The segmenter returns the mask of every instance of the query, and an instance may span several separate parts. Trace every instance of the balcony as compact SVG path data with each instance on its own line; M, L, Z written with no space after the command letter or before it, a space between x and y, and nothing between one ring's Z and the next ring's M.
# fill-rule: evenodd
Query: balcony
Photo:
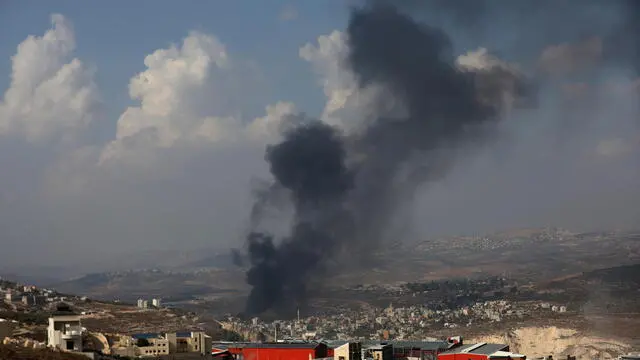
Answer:
M82 328L78 327L68 327L61 331L60 330L61 337L64 339L69 339L74 337L78 337L82 335Z

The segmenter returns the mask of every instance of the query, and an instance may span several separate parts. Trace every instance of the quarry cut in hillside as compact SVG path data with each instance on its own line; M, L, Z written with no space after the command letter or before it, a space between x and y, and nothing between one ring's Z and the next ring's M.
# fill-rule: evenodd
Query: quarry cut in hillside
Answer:
M578 358L599 359L614 359L621 354L625 354L632 350L631 345L613 337L609 338L584 334L574 329L551 327L524 327L506 332L477 337L469 341L470 343L481 342L506 343L516 352L526 354L529 359L538 358L551 355L555 358L565 358L568 354Z

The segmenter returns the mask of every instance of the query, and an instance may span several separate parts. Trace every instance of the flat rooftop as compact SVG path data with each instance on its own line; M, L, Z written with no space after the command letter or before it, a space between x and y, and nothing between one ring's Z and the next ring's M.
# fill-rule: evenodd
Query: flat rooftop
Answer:
M479 344L464 345L448 351L441 353L444 354L462 354L466 353L473 354L490 355L495 353L499 351L505 351L508 349L508 345L504 344L479 343Z

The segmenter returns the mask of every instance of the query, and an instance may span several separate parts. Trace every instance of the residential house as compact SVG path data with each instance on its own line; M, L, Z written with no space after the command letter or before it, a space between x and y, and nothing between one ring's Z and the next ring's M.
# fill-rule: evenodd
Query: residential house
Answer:
M83 329L81 325L81 316L73 311L71 309L67 304L62 303L58 305L56 310L49 319L49 323L47 331L48 337L47 345L56 348L67 351L82 352L83 350L82 341Z
M136 334L132 336L135 341L137 348L136 354L142 357L156 357L162 355L168 355L170 351L169 341L166 336L162 336L161 334L150 333L152 334Z
M180 353L195 352L203 354L210 354L212 347L212 338L201 331L196 331L194 332L187 332L167 333L166 336L169 341L171 353Z

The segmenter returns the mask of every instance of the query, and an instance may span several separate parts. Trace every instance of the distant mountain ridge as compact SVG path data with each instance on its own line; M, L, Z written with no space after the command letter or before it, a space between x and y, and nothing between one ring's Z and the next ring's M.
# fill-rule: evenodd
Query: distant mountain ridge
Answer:
M197 271L174 272L154 269L146 270L132 270L119 272L99 273L94 273L52 285L56 290L66 293L82 294L97 299L108 300L119 299L125 301L133 301L139 298L161 298L167 301L187 300L214 293L233 293L244 288L244 280L240 273L217 269L205 269Z
M556 228L518 229L486 235L443 237L416 243L396 243L392 246L384 246L376 252L371 268L346 268L326 279L328 286L362 283L386 283L429 280L453 277L468 277L480 275L493 275L506 273L527 278L547 279L602 268L640 262L640 232L604 232L576 233ZM196 256L190 256L171 262L172 266L157 268L93 273L52 284L59 291L81 294L100 299L110 299L117 298L133 300L139 297L155 297L185 299L215 295L242 293L248 289L245 280L245 269L234 266L230 252L203 252Z

